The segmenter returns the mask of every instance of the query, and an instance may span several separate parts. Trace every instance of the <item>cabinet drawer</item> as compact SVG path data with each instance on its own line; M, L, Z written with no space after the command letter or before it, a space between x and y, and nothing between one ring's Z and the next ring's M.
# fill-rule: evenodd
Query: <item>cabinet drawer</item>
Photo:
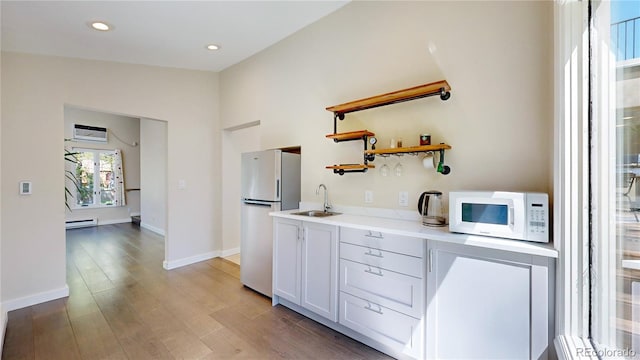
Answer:
M426 245L426 241L422 239L404 236L390 234L373 231L341 227L340 230L340 241L347 243L379 249L419 257L424 257Z
M377 267L358 263L343 259L340 259L340 290L350 294L376 303L388 308L420 319L424 314L424 291L423 280L418 278L398 273Z
M421 320L408 316L384 307L378 304L341 292L340 295L340 308L339 321L341 324L354 330L361 334L390 347L397 351L411 356L415 358L422 358L421 354L423 334L423 325Z
M419 278L423 278L425 269L424 262L422 258L390 252L376 248L355 245L347 243L340 243L340 257L349 260L367 265L370 265Z

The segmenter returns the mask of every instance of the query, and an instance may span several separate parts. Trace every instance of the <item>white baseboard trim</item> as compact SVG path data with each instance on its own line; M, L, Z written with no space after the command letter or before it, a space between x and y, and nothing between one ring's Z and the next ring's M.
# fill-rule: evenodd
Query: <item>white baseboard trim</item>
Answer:
M165 260L163 263L163 268L167 270L171 270L177 268L203 261L218 257L221 255L220 251L212 251L214 252L209 252L186 258L176 260L168 261Z
M220 256L223 257L227 257L233 255L235 255L240 253L240 248L238 247L236 248L224 250L222 251Z
M151 231L159 235L164 236L165 236L165 231L166 230L155 227L144 222L141 222L140 225L141 227Z
M124 223L129 223L131 222L131 218L122 219L102 220L99 217L98 220L98 226L103 225L117 224Z
M38 304L57 299L67 297L69 296L69 288L66 284L63 288L56 289L39 293L16 299L6 301L2 303L2 308L4 312L7 312Z

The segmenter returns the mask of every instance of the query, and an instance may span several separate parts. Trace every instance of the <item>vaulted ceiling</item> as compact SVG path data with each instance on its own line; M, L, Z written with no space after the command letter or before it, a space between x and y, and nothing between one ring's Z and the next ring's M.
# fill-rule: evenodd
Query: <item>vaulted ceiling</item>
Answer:
M348 1L4 1L0 1L1 13L2 51L8 51L88 59L212 71L220 71L249 57L345 5ZM89 25L95 21L104 21L113 27L110 31L96 31ZM220 49L213 51L205 48L210 44L218 45Z

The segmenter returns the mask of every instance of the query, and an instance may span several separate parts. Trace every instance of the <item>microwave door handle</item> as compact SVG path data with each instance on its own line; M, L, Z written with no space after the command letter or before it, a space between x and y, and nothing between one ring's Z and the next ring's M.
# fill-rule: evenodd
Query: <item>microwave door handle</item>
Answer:
M509 208L509 217L508 221L510 226L513 227L514 227L514 208L515 207L511 206Z

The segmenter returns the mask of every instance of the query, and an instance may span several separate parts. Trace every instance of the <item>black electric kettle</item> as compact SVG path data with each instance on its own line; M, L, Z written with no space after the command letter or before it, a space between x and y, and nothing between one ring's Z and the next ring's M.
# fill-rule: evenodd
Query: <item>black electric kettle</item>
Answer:
M442 192L433 190L422 193L419 198L418 205L418 211L422 216L423 225L430 226L442 226L446 225L446 218L444 217L442 203Z

